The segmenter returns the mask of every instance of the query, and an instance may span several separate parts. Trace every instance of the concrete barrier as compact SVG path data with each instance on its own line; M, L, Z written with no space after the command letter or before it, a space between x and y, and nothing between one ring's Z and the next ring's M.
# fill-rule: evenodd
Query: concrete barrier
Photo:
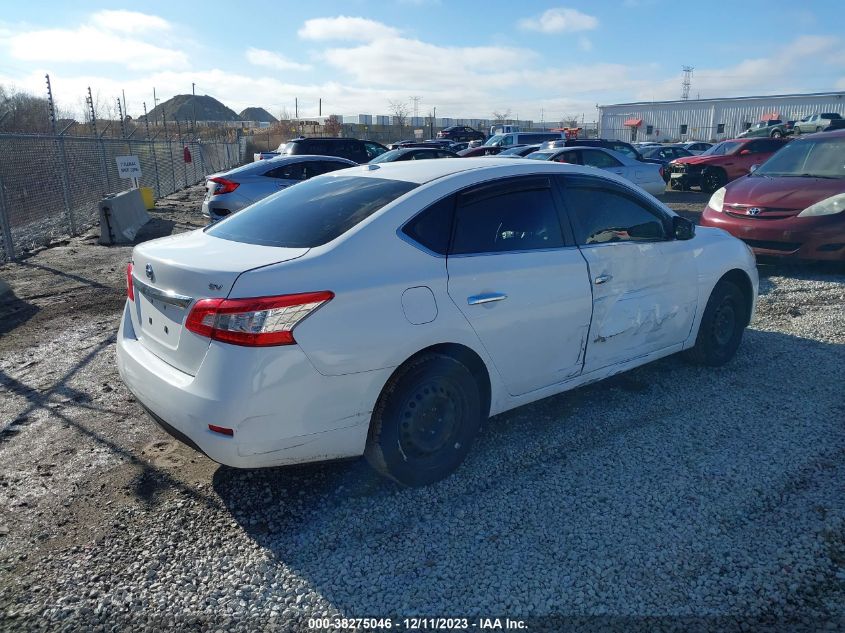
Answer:
M100 201L99 206L101 232L99 242L101 244L131 243L135 238L140 228L151 219L145 208L145 206L141 193L138 189L132 189L116 194L110 195Z

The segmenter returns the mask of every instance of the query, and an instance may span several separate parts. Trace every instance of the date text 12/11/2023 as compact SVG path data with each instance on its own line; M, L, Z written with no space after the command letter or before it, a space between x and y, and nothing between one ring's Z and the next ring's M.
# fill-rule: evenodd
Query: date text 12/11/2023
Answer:
M527 630L527 625L523 620L507 618L456 618L434 617L409 617L402 618L309 618L308 627L312 630L403 630L407 631L428 630Z

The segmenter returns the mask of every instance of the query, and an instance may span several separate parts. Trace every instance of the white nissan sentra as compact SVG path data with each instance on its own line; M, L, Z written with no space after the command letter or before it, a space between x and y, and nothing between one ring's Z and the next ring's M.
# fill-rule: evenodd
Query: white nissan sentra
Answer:
M743 243L718 229L698 228L622 178L589 167L489 157L477 159L420 161L356 167L323 175L281 191L208 228L136 245L127 274L128 297L118 336L117 357L121 377L157 422L172 434L220 463L236 467L264 467L366 455L373 468L405 485L423 485L445 477L460 465L486 417L681 351L698 364L721 365L733 357L755 307L758 283L754 257Z

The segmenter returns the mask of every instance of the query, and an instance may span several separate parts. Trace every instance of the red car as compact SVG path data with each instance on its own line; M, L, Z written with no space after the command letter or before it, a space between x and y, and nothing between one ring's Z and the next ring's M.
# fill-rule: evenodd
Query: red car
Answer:
M687 189L698 185L705 193L712 193L729 182L748 174L752 165L763 163L774 153L783 147L788 139L780 138L749 138L722 141L699 155L676 159L669 163L670 177L670 184L673 189Z
M746 242L757 254L817 260L845 261L845 130L802 136L789 144L749 175L739 179L716 191L711 198L701 217L700 225L721 228Z

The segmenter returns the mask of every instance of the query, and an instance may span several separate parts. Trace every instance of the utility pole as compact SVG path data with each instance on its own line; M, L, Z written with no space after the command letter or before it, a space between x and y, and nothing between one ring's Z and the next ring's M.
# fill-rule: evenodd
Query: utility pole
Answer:
M196 83L192 82L192 109L193 123L192 130L195 135L196 121L195 98L195 84ZM187 129L187 124L186 127Z
M159 100L158 100L156 96L156 91L154 86L153 89L153 98L154 108L156 107Z
M295 98L295 119L298 119L298 98Z
M684 65L682 69L684 73L684 76L682 84L682 100L688 100L690 91L691 83L691 79L694 68L692 66L688 66Z
M126 106L125 89L122 89L123 105L123 110L124 116L128 115L127 107Z
M322 116L322 100L321 97L318 101L318 116Z

